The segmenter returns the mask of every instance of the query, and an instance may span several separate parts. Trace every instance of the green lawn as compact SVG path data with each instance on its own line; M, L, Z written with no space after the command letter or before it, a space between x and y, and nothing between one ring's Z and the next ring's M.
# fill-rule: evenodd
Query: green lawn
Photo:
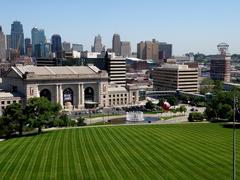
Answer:
M224 128L218 124L184 124L180 125L157 125L135 126L92 127L54 131L35 136L12 139L0 143L0 179L62 179L163 179L223 179L231 179L232 167L232 151L231 142L232 133L231 129ZM238 129L238 159L237 161L239 170L237 174L240 180L240 132Z

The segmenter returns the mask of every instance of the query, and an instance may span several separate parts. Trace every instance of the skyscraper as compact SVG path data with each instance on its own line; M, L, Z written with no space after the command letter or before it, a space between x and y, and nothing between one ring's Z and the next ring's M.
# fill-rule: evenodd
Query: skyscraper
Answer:
M75 51L82 52L83 50L83 45L81 44L72 44L72 50Z
M0 62L7 60L6 59L6 53L5 40L5 36L3 32L2 33L2 28L0 25Z
M57 34L56 34L52 36L51 40L52 46L51 51L52 49L52 53L55 53L55 57L58 58L62 58L62 47L61 36Z
M159 44L159 59L167 59L172 57L172 44L169 44L161 42Z
M121 56L126 57L130 57L131 55L131 49L130 42L126 41L122 41L121 44Z
M32 40L32 55L34 56L38 55L38 57L41 56L39 57L43 57L45 56L44 51L44 45L46 41L45 33L43 29L39 29L36 27L35 27L31 30ZM36 54L36 47L37 46L38 51Z
M28 48L31 44L31 39L29 38L25 38L24 43L25 41L25 55L29 55Z
M22 24L18 21L14 21L12 25L11 26L11 48L17 50L18 53L20 53L20 55L24 55L24 37L23 28Z
M140 41L142 42L138 43L137 48L137 57L141 59L145 59L143 60L149 59L158 60L159 58L159 45L158 43L154 38L153 41L144 41L146 42Z
M112 47L113 53L114 51L116 55L119 56L120 56L121 52L121 44L120 35L118 34L114 34L113 36L112 43Z
M215 55L211 56L210 73L210 75L211 79L216 80L218 80L223 81L229 83L231 79L231 57L229 53L227 53L229 45L225 44L226 43L222 43L218 45L218 49L219 49L220 53L219 55Z
M71 50L71 43L69 42L64 41L62 44L63 51L68 52Z
M102 39L100 35L96 36L95 37L94 42L94 46L92 47L92 51L95 52L102 52L103 48L102 41Z
M11 47L11 35L6 35L6 39L7 49L10 49Z

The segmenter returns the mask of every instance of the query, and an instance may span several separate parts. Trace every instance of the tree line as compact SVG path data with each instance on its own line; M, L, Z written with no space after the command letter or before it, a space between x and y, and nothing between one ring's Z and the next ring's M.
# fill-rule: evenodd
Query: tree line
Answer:
M61 111L61 104L52 103L45 97L34 97L29 99L25 105L23 105L18 103L14 103L9 105L3 110L3 114L0 118L0 136L5 136L8 138L15 134L22 136L25 129L33 129L37 128L39 135L42 131L42 127L62 127L67 126L84 125L84 118L78 118L77 122L72 120L65 114L60 113Z

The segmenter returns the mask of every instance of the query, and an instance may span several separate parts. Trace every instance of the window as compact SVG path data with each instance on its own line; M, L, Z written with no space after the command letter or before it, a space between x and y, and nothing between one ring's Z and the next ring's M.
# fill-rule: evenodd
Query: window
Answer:
M1 101L1 104L4 105L5 103L5 101Z
M119 97L119 94L117 94L117 97Z
M10 104L12 102L8 101L7 100L7 104Z
M106 98L105 94L104 96L103 94L103 98Z
M115 94L112 96L115 97Z
M16 100L14 100L13 103L16 103Z
M121 94L121 97L123 97L123 94Z
M111 98L111 95L109 95L109 98Z

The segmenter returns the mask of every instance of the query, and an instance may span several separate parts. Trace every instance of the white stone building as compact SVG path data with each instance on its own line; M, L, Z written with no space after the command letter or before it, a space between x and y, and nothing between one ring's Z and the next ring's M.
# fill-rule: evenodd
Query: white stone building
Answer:
M20 94L24 101L32 97L37 97L44 96L53 102L61 104L63 108L68 109L79 109L95 107L102 107L104 102L104 97L107 97L108 89L108 76L105 71L101 71L94 66L78 66L50 67L23 66L10 67L11 68L6 75L2 78L3 89L6 91L16 92Z

